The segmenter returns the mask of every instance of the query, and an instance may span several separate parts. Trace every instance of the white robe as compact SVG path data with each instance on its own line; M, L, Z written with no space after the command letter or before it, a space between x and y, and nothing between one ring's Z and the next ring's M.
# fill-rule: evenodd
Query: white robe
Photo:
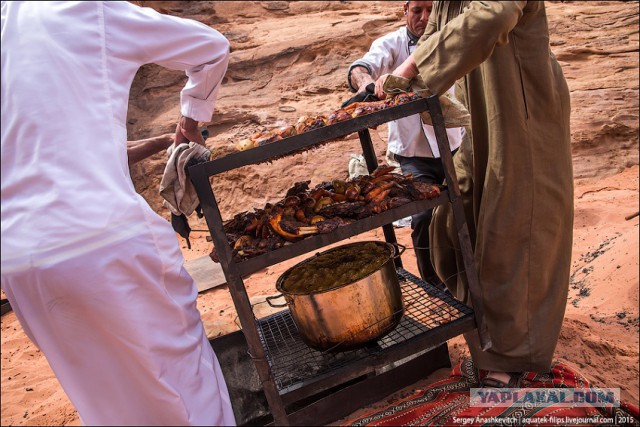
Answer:
M185 71L189 80L180 94L182 114L199 121L210 121L218 89L228 63L229 43L220 33L201 23L162 14L124 2L1 2L2 28L1 229L2 233L1 284L26 333L43 352L84 423L94 425L229 425L235 423L228 392L217 360L208 342L196 304L196 285L184 269L178 242L170 224L155 213L135 190L129 174L126 150L126 122L130 86L140 66L151 62L173 70Z

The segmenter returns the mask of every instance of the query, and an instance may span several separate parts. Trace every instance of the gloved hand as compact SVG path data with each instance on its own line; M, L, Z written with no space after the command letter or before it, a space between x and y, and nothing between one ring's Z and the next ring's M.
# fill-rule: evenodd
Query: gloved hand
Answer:
M451 128L468 126L471 124L469 111L452 95L448 92L438 97L439 99L446 128ZM412 80L407 79L396 75L389 74L384 81L383 89L386 94L391 95L412 91L424 98L432 96L432 93L419 75ZM432 125L431 116L428 111L420 113L422 119L425 124Z
M385 94L390 95L394 95L398 94L412 91L412 80L399 76L391 74L387 74L385 79L383 81L383 90Z
M179 215L180 216L171 213L171 223L173 230L186 240L188 250L192 248L190 242L189 237L191 230L188 221L187 217L183 214Z

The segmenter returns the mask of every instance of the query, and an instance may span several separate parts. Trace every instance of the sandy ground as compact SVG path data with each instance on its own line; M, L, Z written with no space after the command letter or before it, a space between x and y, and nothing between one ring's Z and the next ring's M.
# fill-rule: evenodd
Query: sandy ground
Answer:
M572 94L572 141L575 182L575 211L572 274L564 324L555 355L602 387L620 387L622 399L638 404L638 218L624 219L638 211L638 4L634 2L547 2L552 49L561 62ZM295 121L302 115L331 111L350 95L345 85L346 67L366 50L374 38L399 26L402 18L400 2L341 2L242 2L242 8L235 2L195 2L144 2L164 12L198 19L220 30L231 41L232 58L214 117L208 127L212 135L207 144L216 147L230 144L256 131ZM1 316L1 425L80 425L77 415L43 356L24 334L13 312ZM359 142L353 138L263 165L248 166L220 175L213 183L224 217L279 199L293 182L309 178L313 183L344 177L351 154L359 152ZM177 94L185 78L154 66L144 66L133 85L129 109L130 140L172 131L177 115ZM208 336L215 337L237 329L237 317L226 285L200 293L197 301ZM132 177L137 189L161 216L170 216L157 193L167 154L161 153L132 167ZM258 318L271 313L263 298L274 293L278 275L305 256L261 270L244 281ZM191 250L179 239L186 260L204 257L212 250L204 231L193 231ZM408 228L396 229L398 240L409 247L402 259L408 270L417 274ZM468 354L464 341L460 336L448 342L452 365ZM416 384L383 400L390 401L449 373L442 369L429 378L416 378ZM372 130L373 141L381 161L386 146L386 126ZM194 216L190 219L193 230L206 230L206 224ZM383 239L381 231L375 229L357 239Z

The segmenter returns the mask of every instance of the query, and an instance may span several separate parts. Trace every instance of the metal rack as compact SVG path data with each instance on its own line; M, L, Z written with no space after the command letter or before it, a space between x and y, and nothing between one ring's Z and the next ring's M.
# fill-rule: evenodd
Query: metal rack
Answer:
M469 327L473 327L473 310L436 288L426 283L402 268L398 269L405 310L404 315L399 325L390 333L370 345L360 349L334 353L313 350L302 342L288 310L258 320L259 330L277 387L282 392L287 393L303 387L305 383L317 381L322 377L329 377L345 367L362 361L366 364L370 358L386 350L435 333L437 328L446 325L447 330ZM344 379L349 374L343 373L339 376Z
M290 137L279 141L190 167L189 172L195 188L239 317L250 355L254 362L274 423L278 425L306 425L330 422L415 381L416 372L449 366L448 353L443 345L449 339L476 328L484 349L490 348L490 344L484 319L472 250L439 100L436 96L420 99ZM368 129L393 120L428 110L431 116L445 172L447 187L436 199L416 201L339 228L331 233L312 236L294 244L242 261L235 261L223 230L223 221L209 180L211 176L246 165L259 163L295 153L311 146L329 142L355 132L359 135L365 159L370 173L378 165ZM376 342L361 349L334 353L314 351L302 342L288 310L260 319L255 318L242 278L261 269L376 228L382 227L387 242L396 244L396 236L391 223L395 220L444 203L451 203L469 285L472 309L406 271L400 258L396 259L396 268L401 284L406 312L402 321L393 331Z

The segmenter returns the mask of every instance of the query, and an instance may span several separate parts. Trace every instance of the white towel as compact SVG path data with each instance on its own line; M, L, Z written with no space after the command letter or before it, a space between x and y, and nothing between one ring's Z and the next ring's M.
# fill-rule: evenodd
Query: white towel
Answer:
M365 159L362 154L351 154L351 158L348 165L349 178L352 179L358 176L365 175L369 174Z
M204 162L209 160L211 153L209 149L204 146L191 141L189 144L183 143L176 147L170 146L167 151L169 158L160 185L160 194L164 199L164 204L174 215L179 216L183 214L188 217L196 208L199 204L198 196L185 168L186 164L190 166L196 163Z

